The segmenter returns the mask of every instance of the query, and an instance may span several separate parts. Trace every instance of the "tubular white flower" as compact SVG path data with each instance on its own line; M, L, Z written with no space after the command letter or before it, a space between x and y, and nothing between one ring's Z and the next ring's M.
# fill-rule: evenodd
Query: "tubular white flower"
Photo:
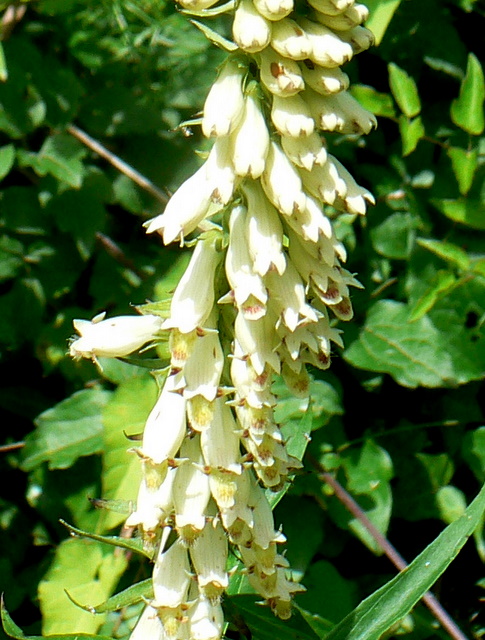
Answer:
M219 384L224 362L224 357L218 334L214 329L205 333L205 335L197 337L191 357L187 362L184 369L185 386L183 392L185 398L190 399L197 395L200 395L210 402L214 400L217 394Z
M315 64L310 60L303 63L301 68L306 85L322 95L334 94L348 89L350 81L348 75L343 72L339 67L329 69Z
M73 326L81 337L72 340L69 346L69 354L76 359L83 357L95 360L99 357L123 357L139 349L148 343L153 341L162 326L162 319L158 316L153 315L133 316L121 316L105 319L105 312L98 315L90 321L81 319L73 319Z
M232 132L242 116L244 103L242 84L246 71L236 59L229 59L223 67L211 88L204 104L202 123L202 129L205 137L218 136L225 136Z
M260 13L269 20L273 21L277 21L282 19L291 13L294 5L293 0L254 0L254 4L259 13Z
M343 12L336 15L331 15L317 11L315 13L316 20L336 31L346 31L362 24L369 17L369 12L366 6L362 4L355 4Z
M311 42L301 27L293 20L288 17L274 23L272 29L271 46L281 55L294 60L302 60L307 58L311 55L312 47Z
M343 201L345 210L353 214L365 215L368 203L375 204L375 200L372 194L366 189L357 184L357 183L353 177L343 165L335 158L332 159L340 176L346 183L347 191Z
M158 614L157 608L147 605L143 611L134 628L130 636L130 640L164 640L165 636L164 629Z
M271 377L269 371L264 371L262 375L257 375L249 361L243 357L243 352L241 347L237 341L234 342L234 355L231 359L231 379L236 391L236 410L239 418L239 410L238 401L255 408L269 407L274 405L275 400L269 389ZM240 420L243 428L249 428L249 425Z
M267 199L259 183L251 181L246 181L242 188L247 204L248 242L248 247L253 263L253 270L263 277L273 266L281 276L286 267L286 260L283 251L283 230L278 213Z
M309 136L297 138L283 135L281 137L281 145L284 152L291 162L297 166L311 171L315 164L324 164L327 158L327 152L318 133L314 131Z
M298 95L283 98L279 96L274 95L271 113L271 118L278 132L282 135L297 137L307 136L314 132L315 123L310 113L310 111L304 100Z
M227 278L232 289L237 307L247 316L255 320L264 315L267 298L267 292L262 279L253 269L252 262L248 249L247 232L247 211L245 207L238 205L232 209L229 222L230 236L225 265Z
M253 534L253 539L255 543L263 549L267 549L274 541L283 542L285 539L283 535L275 531L273 515L272 511L265 493L262 487L253 480L251 485L250 504L253 510L254 519Z
M302 77L301 70L297 62L279 55L271 47L267 47L259 53L261 62L260 67L261 81L272 94L287 97L295 94L304 89L304 82Z
M220 136L216 140L205 163L207 178L211 191L210 197L212 201L223 205L227 204L232 197L234 190L234 185L236 177L232 160L232 148L229 136Z
M176 391L180 382L180 376L172 375L167 377L161 393L147 420L144 431L142 445L139 451L140 455L151 460L155 464L160 464L175 456L186 434L186 402L182 395Z
M250 53L258 52L265 48L269 43L271 38L271 23L256 9L252 0L242 0L236 8L232 30L234 40L241 49Z
M310 379L306 368L302 365L299 371L295 371L286 361L282 367L282 376L289 391L299 398L308 398L310 394Z
M239 439L236 433L236 424L230 408L225 404L223 399L219 398L215 402L215 407L213 420L209 428L205 430L201 433L201 448L205 464L212 469L241 474L241 465L239 462Z
M202 595L200 595L189 612L190 636L191 640L217 640L221 637L224 624L224 618L221 605L217 603L213 603L207 598Z
M290 215L294 212L305 207L305 195L302 190L302 184L299 175L277 143L273 142L270 145L266 166L261 178L261 183L268 198L277 208L280 212Z
M350 60L353 55L353 50L350 44L341 40L332 30L322 24L303 18L299 18L298 22L306 33L312 45L312 51L309 57L315 63L325 67L331 68L341 66Z
M154 599L151 603L153 607L163 607L176 608L185 602L190 582L190 568L187 549L180 540L176 540L167 551L160 551L155 561L153 573L153 581Z
M292 331L303 321L308 322L317 322L318 318L316 312L310 305L306 303L305 286L292 263L289 260L287 266L285 273L281 276L276 273L267 273L266 280L270 294L270 300L277 314L281 316L286 326Z
M189 544L203 529L206 523L206 511L210 496L210 492L208 476L201 471L200 466L203 462L199 435L189 440L185 440L180 452L181 458L188 458L177 468L173 486L173 498L175 513L175 524L183 540Z
M215 271L222 255L216 250L216 239L212 236L203 238L199 238L187 268L173 294L171 305L171 315L163 324L163 329L176 328L183 334L189 333L203 325L211 313L214 302L214 279Z
M263 373L267 363L278 374L281 366L278 356L274 350L276 348L274 327L275 322L268 313L264 316L257 320L247 320L242 313L238 313L235 322L235 336L240 345L244 355L248 357L254 369L258 375Z
M232 135L233 153L232 157L236 174L240 176L250 176L254 179L260 176L264 168L269 146L269 134L264 117L261 110L259 99L256 94L256 88L254 85L252 91L250 87L245 100L244 114L241 123Z
M336 167L333 156L328 155L326 164L319 166L315 166L310 173L302 169L300 174L305 187L311 195L325 203L333 205L337 197L344 198L347 192L347 186L344 180L340 176Z
M136 510L127 518L125 525L128 527L141 526L144 532L154 532L159 525L164 522L170 513L173 505L172 488L175 473L175 469L169 469L164 480L158 488L148 486L146 478L143 478L139 488L136 506Z
M207 178L207 170L205 162L201 167L178 188L168 202L163 213L144 224L147 233L159 232L162 236L165 245L194 231L200 223L209 213L212 201L211 196L213 189Z
M190 549L190 555L197 577L199 588L203 594L211 600L218 599L222 594L223 590L227 588L229 583L229 579L226 567L228 552L228 542L219 517L210 517L201 533Z
M362 107L347 91L343 91L337 94L323 96L308 88L305 92L305 98L308 102L313 117L318 127L327 131L336 131L347 134L368 134L373 128L377 126L377 121L374 115Z

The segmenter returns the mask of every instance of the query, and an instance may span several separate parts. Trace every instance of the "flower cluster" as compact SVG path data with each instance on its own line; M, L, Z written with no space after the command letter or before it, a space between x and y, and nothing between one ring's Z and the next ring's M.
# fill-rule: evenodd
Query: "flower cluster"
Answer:
M216 640L222 635L223 619L220 601L229 580L227 565L229 543L243 564L250 583L280 618L290 617L292 595L303 588L292 580L287 561L277 550L285 538L275 527L265 490L280 490L300 463L289 455L273 410L276 402L271 385L274 374L280 374L291 391L300 398L309 395L308 363L323 370L330 365L331 343L343 344L333 318L348 320L353 316L348 287L361 285L342 265L346 258L345 248L335 235L330 218L339 211L362 215L373 198L326 149L324 133L367 134L377 122L348 92L349 78L339 67L373 43L372 33L362 26L368 9L352 0L308 0L295 9L293 0L239 0L234 16L233 37L239 49L228 57L206 99L201 123L204 135L215 140L206 161L174 194L161 215L146 223L147 233L159 232L165 244L184 239L212 215L222 222L199 235L188 267L173 295L169 314L161 326L149 316L142 316L149 330L168 330L171 364L157 402L148 419L138 453L144 472L136 507L126 525L139 528L154 557L153 596L133 632L132 638ZM71 344L71 355L124 355L153 339L144 335L140 322L139 336L126 338L127 347L80 344L84 336ZM179 0L183 8L202 11L218 0Z

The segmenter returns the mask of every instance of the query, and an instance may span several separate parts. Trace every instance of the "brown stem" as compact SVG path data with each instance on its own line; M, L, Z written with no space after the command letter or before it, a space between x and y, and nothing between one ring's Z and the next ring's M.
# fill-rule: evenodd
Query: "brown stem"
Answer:
M166 204L168 200L168 196L149 180L144 176L117 156L111 152L81 129L74 125L68 125L65 130L93 151L109 162L114 167L162 203Z
M408 565L404 559L387 539L370 520L365 513L353 498L331 474L324 471L319 462L310 455L309 457L312 463L320 471L319 478L331 487L336 497L359 522L363 525L395 567L400 571L404 570ZM428 592L423 596L422 600L447 633L455 640L468 640L468 639L432 593Z
M1 445L0 448L0 453L6 453L15 450L23 448L25 446L25 442L21 441L20 442L10 443L11 444Z

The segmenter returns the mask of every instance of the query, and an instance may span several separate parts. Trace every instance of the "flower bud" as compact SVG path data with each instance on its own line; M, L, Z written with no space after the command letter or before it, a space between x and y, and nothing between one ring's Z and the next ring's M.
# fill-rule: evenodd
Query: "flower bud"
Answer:
M261 178L261 183L266 194L270 201L276 206L278 210L285 214L290 215L295 211L304 207L306 197L302 190L302 184L299 175L277 143L273 142L270 145L266 166Z
M216 4L217 0L177 0L177 3L181 5L182 7L191 11L201 11L205 9L209 8Z
M377 121L374 115L360 105L356 99L351 96L349 92L345 91L332 95L322 96L309 89L305 92L305 96L308 101L312 115L318 127L327 131L336 131L346 134L368 134L371 130L377 126Z
M169 244L178 238L182 238L196 229L199 224L209 213L213 188L207 178L207 168L205 163L177 189L168 202L163 213L150 220L144 224L147 233L159 232L162 236L164 244Z
M216 139L205 164L207 179L210 191L210 197L213 202L225 205L229 202L232 197L234 190L234 185L236 177L232 161L232 148L229 137L225 136L221 136Z
M375 204L374 196L366 189L357 184L357 183L353 177L343 165L335 158L333 158L333 162L340 176L346 184L346 194L343 200L344 209L350 213L362 215L366 214L367 203Z
M269 146L269 134L264 117L261 110L259 99L256 94L256 88L254 84L246 96L244 106L244 114L241 123L232 135L232 142L233 146L232 157L236 174L240 176L250 176L254 179L260 176L264 169L267 154Z
M266 197L259 183L247 180L241 189L246 199L248 211L247 216L248 232L247 236L249 252L253 261L253 268L256 273L263 277L273 266L280 275L285 271L286 261L283 249L283 230L278 213Z
M293 0L254 0L254 4L259 13L269 20L272 21L277 21L282 19L291 13L294 5Z
M284 97L294 95L304 88L304 83L300 68L297 62L283 57L277 54L270 46L259 53L261 60L260 70L261 76L261 81L272 94Z
M76 359L83 357L95 360L99 357L124 357L137 350L146 344L153 341L162 326L162 319L158 316L153 315L133 316L121 316L105 319L105 312L97 316L91 321L79 319L73 320L73 326L81 337L72 339L69 346L69 354Z
M369 12L366 6L362 4L355 4L343 12L336 15L330 15L316 11L314 16L317 21L335 31L347 31L363 23L369 17Z
M272 30L271 46L274 48L276 52L285 57L295 60L303 60L310 56L312 49L311 42L301 27L293 20L289 18L284 19L274 23Z
M324 164L327 158L327 152L322 143L320 136L316 131L307 136L295 138L295 137L281 135L281 143L283 151L293 164L311 171L315 164Z
M147 605L144 609L130 636L130 640L145 640L148 638L151 640L164 640L164 630L156 608Z
M311 116L310 111L305 101L298 95L283 98L276 95L273 98L271 114L271 118L276 128L281 135L297 137L304 137L309 135L314 132L315 122Z
M212 86L205 101L202 122L202 130L206 137L227 135L232 132L242 116L244 103L242 84L246 70L235 58L230 58L223 67L218 77Z
M224 625L224 618L221 605L217 603L213 603L207 598L201 594L198 598L189 612L190 640L219 640L221 636Z
M306 85L318 93L325 95L338 93L349 88L349 77L337 67L330 69L316 65L310 60L306 60L302 66L302 72Z
M183 394L186 399L190 399L195 396L200 395L210 402L214 400L217 394L224 361L223 352L220 343L218 334L214 329L205 333L205 335L197 337L194 348L190 358L186 364L184 370L185 386Z
M257 320L247 320L243 314L238 313L235 323L235 336L240 345L244 355L248 357L254 369L258 375L263 373L268 363L276 373L279 373L280 367L280 362L278 357L274 350L276 346L275 339L276 338L274 330L275 320L269 317L268 313Z
M219 517L209 519L201 533L190 549L190 554L195 571L197 575L197 579L200 591L211 601L218 600L224 590L228 587L229 581L226 567L228 552L228 542Z
M362 52L375 44L375 35L368 29L361 26L357 26L352 29L345 31L339 33L339 37L345 42L348 42L352 47L355 55Z
M307 34L312 46L312 51L309 57L315 63L325 67L332 68L340 66L349 61L353 55L353 50L350 44L344 42L328 27L301 17L298 22Z
M177 328L180 332L185 334L193 331L207 320L212 310L214 302L214 275L221 256L215 245L215 239L212 237L200 238L197 243L187 268L175 290L172 298L170 316L163 324L163 328Z
M347 192L347 187L345 182L340 176L338 172L332 156L328 155L326 163L320 166L315 166L311 172L301 170L301 175L303 183L308 192L316 198L327 204L333 205L337 197L344 198Z
M345 11L353 5L355 0L308 0L309 4L318 11L331 16L340 14Z
M236 9L232 28L234 40L240 48L249 53L259 52L269 44L271 36L271 23L256 9L252 0L241 0Z

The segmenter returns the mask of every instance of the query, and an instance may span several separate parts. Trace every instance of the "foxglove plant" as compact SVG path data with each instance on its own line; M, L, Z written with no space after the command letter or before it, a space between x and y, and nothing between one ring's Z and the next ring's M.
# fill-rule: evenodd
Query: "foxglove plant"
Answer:
M230 581L227 566L229 545L243 564L250 584L282 619L290 617L292 596L304 588L292 580L288 562L278 550L286 538L276 529L265 490L279 491L300 462L289 454L274 415L273 375L280 374L293 395L308 397L309 379L305 365L329 368L332 343L342 346L340 331L334 327L334 319L349 320L352 316L349 287L361 285L342 265L347 255L331 224L339 211L362 215L373 198L326 149L325 133L366 134L377 124L373 115L361 107L348 91L349 78L339 67L373 43L373 34L361 25L367 17L366 7L351 0L310 0L295 7L292 0L240 0L235 10L232 31L237 50L229 55L206 99L201 122L203 134L215 141L205 163L174 193L163 214L146 223L147 232L161 234L164 244L183 240L202 226L188 267L173 295L169 314L163 320L152 313L137 317L74 323L81 336L70 345L74 357L124 356L153 341L160 332L169 332L170 369L145 428L141 446L135 449L144 472L136 507L125 524L138 528L153 557L153 599L149 601L133 632L131 638L217 640L224 630L221 598ZM179 0L183 8L201 13L218 0Z

